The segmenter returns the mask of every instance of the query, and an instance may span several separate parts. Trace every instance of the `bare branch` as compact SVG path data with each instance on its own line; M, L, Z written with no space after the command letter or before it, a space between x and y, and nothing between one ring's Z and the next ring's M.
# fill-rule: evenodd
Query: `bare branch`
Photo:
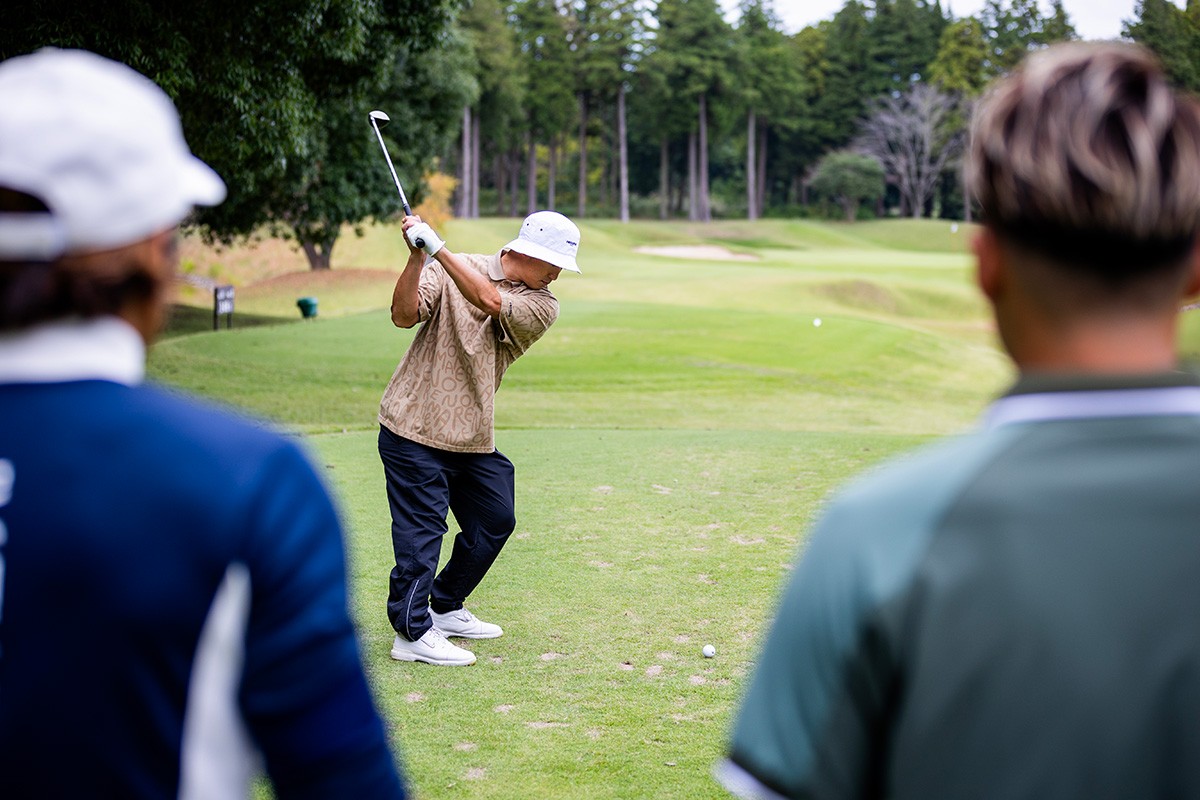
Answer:
M877 159L885 168L888 178L897 185L905 208L915 218L922 216L926 204L935 192L941 173L958 155L965 140L964 116L957 98L926 84L914 84L907 92L879 98L869 105L867 118L862 122L859 135L854 142L856 149Z

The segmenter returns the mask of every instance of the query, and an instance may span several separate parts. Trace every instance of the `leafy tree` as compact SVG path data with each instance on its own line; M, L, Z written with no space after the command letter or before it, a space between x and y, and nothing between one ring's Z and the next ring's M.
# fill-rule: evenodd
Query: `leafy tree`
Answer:
M1187 11L1181 10L1168 0L1140 0L1135 9L1136 18L1125 26L1124 35L1148 47L1156 53L1173 82L1193 92L1200 91L1200 27L1197 23L1200 8L1193 2L1189 2Z
M806 27L792 37L790 58L797 71L797 84L795 88L794 109L787 117L777 120L775 127L779 134L780 144L775 151L778 155L777 171L783 180L774 187L782 192L786 203L805 199L796 195L803 192L804 176L834 138L834 128L831 120L816 110L826 91L826 81L829 69L827 54L827 33L832 24L827 22L814 26Z
M1051 16L1043 21L1039 39L1040 44L1048 45L1058 42L1076 40L1078 35L1063 5L1063 0L1052 0L1051 7Z
M980 19L989 43L988 69L991 76L1006 74L1031 50L1056 42L1077 38L1075 31L1060 0L1052 0L1052 16L1048 18L1042 16L1039 0L1010 0L1006 7L1002 0L986 0Z
M1003 0L986 0L980 16L988 43L988 68L989 78L1005 74L1019 62L1033 43L1033 33L1020 11L1005 6ZM1016 4L1024 3L1028 4L1029 0L1014 0Z
M569 18L561 12L555 0L517 0L514 6L518 35L523 55L523 68L528 78L530 90L526 99L526 125L529 157L527 178L529 195L528 208L530 212L537 210L536 145L541 142L549 147L547 208L553 209L556 204L557 164L558 147L574 121L576 103L572 83L573 61L568 38Z
M745 103L747 124L746 154L747 217L752 220L760 216L765 199L769 130L772 123L792 117L799 111L801 82L798 72L799 63L792 58L793 45L781 29L781 23L775 14L771 0L742 0L740 24L737 30L738 62L738 93Z
M832 199L842 208L847 222L854 222L860 202L876 200L883 195L885 187L885 174L883 166L873 157L848 151L835 151L822 158L817 164L810 183L811 187L815 192Z
M575 57L577 94L579 109L579 146L578 215L586 215L589 174L589 139L595 126L594 111L623 103L626 82L644 37L644 20L636 0L574 0L572 7L576 23L571 33L571 46Z
M176 101L191 148L226 178L230 191L225 203L200 214L209 236L225 241L251 234L265 224L290 232L304 248L314 268L329 267L331 250L343 225L390 213L398 204L379 174L379 152L367 123L366 111L409 92L409 80L430 78L415 71L416 55L436 44L449 19L452 0L271 0L248 5L230 0L202 0L181 4L152 0L115 0L98 4L19 3L7 9L0 39L0 56L6 57L48 45L85 48L129 64L158 82ZM432 146L443 133L436 115L395 104L395 129L404 131L404 147L393 153L414 190Z
M951 159L956 156L966 138L955 98L927 84L917 84L900 96L886 95L874 101L857 140L859 149L878 160L899 190L904 208L915 218L923 216L926 205L933 197L942 173Z
M665 108L676 104L693 114L694 124L687 126L689 133L689 197L692 202L689 217L704 220L710 219L708 181L708 101L727 87L726 78L730 74L733 49L731 29L722 17L715 0L661 0L657 8L657 34L653 52L647 58L647 70L655 73L655 93L669 99L656 116L661 120Z
M525 97L527 85L515 32L509 24L507 10L502 0L474 0L463 9L458 21L471 52L470 73L479 90L473 104L464 107L460 152L459 216L478 217L482 165L476 158L477 153L492 157L493 182L497 190L497 213L516 215L517 191L513 179L520 170L520 150L525 132ZM505 185L509 187L510 208L504 206Z
M982 27L975 17L966 17L947 26L942 33L938 52L929 69L929 80L946 92L958 92L965 96L972 97L980 94L988 81L987 69L988 47Z
M887 82L872 65L874 52L869 36L869 23L865 7L857 0L848 0L827 27L825 55L827 69L824 78L824 89L814 105L813 112L825 122L826 137L822 143L822 150L843 146L851 140L867 99L887 91Z
M873 56L871 63L875 74L870 87L882 91L903 91L913 83L925 79L929 65L937 54L940 36L947 23L937 2L927 3L923 0L876 0L869 28Z

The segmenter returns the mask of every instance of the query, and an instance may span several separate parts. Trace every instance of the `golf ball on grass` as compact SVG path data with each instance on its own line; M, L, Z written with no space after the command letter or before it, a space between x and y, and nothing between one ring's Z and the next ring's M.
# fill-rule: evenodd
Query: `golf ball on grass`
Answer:
M813 321L814 328L815 327L820 327L822 323L821 319L816 317Z
M708 658L712 658L716 655L716 650L714 646L710 644L706 644L702 649L702 653L704 657Z

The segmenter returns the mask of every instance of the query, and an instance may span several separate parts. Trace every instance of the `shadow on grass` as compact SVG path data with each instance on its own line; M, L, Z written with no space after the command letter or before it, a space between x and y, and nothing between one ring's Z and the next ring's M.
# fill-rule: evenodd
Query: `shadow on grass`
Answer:
M159 338L166 339L189 334L213 331L213 310L187 305L175 304L171 306L166 324ZM284 317L264 315L256 315L234 312L232 319L232 328L241 328L294 323L302 321L301 317ZM219 322L221 331L229 327L229 318L222 316Z

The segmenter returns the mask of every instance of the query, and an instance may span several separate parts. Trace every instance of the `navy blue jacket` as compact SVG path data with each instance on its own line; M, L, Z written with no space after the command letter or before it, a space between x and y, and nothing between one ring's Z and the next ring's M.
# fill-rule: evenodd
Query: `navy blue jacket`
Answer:
M235 796L260 762L281 798L402 798L402 786L366 682L347 605L341 524L325 489L297 445L250 422L155 388L104 380L5 383L0 369L0 795L6 798L101 797L144 798Z

